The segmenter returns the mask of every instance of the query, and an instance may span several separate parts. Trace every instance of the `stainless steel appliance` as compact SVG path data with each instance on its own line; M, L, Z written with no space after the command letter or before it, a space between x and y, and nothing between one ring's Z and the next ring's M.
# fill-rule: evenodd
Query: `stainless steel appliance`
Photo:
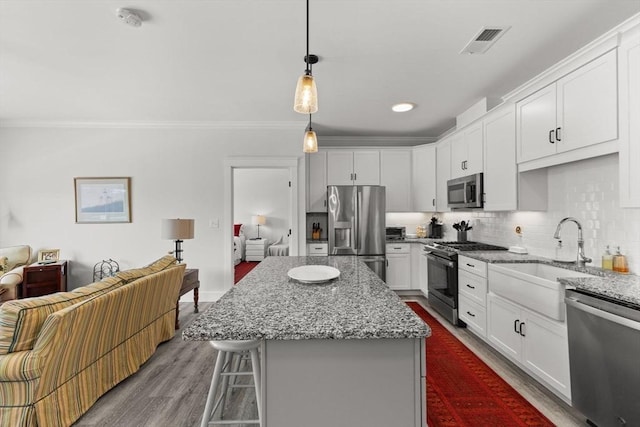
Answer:
M381 279L385 280L386 263L385 256L385 215L386 201L385 186L328 186L328 221L329 233L328 237L329 249L329 255L355 255L360 257Z
M424 246L423 250L427 255L427 281L429 305L453 324L465 326L458 318L458 252L471 251L482 251L507 250L507 248L493 245L470 241L460 242L446 242L433 242Z
M406 227L386 227L385 231L387 240L404 240L406 237Z
M601 296L578 290L566 290L565 299L567 310L572 405L588 418L592 423L600 427L640 426L640 329L640 306L629 303L624 303Z
M447 199L448 207L455 209L483 208L483 173L479 173L459 178L453 179L447 181Z

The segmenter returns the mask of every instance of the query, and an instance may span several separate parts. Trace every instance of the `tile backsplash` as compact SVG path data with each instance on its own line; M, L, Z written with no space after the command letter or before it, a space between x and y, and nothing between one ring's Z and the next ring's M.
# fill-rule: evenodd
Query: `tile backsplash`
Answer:
M557 240L552 237L560 220L565 217L574 217L582 224L585 254L592 259L595 266L601 266L601 257L608 244L614 254L618 246L627 257L631 273L640 274L640 209L623 209L619 207L618 154L605 156L548 168L548 210L543 212L450 212L439 214L444 224L444 239L456 241L456 232L451 225L462 220L470 220L473 228L468 235L468 239L506 246L516 245L526 247L531 254L555 259ZM577 226L573 223L564 223L561 232L563 247L561 257L574 259L577 252ZM516 226L522 227L522 234L518 235L515 231Z

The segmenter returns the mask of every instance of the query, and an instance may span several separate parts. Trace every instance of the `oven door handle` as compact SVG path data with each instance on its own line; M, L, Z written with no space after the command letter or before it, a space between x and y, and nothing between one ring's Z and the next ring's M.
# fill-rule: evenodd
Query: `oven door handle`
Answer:
M430 260L435 262L446 266L450 268L452 268L456 267L456 263L451 261L440 258L431 254L428 254L427 257Z

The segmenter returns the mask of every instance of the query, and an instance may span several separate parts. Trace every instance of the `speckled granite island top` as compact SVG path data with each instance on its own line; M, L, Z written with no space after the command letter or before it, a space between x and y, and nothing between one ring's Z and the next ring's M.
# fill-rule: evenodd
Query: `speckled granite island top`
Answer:
M342 256L338 257L268 257L246 276L183 331L183 340L241 340L256 339L279 340L331 339L421 338L430 336L430 329L378 276L356 257ZM302 265L330 265L341 271L340 277L324 284L302 284L290 280L287 273L290 269Z
M516 254L505 251L468 251L460 254L489 263L543 263L570 270L583 272L597 277L577 278L558 278L559 282L567 287L573 288L640 306L640 276L629 274L621 274L589 266L579 267L574 264L560 263L547 258L537 256Z

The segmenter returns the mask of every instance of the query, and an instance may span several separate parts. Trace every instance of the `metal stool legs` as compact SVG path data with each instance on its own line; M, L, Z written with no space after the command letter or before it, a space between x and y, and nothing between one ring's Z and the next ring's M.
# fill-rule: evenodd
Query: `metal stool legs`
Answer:
M259 339L252 341L210 341L211 344L218 352L212 380L203 415L201 427L206 427L210 425L231 424L250 424L261 425L262 412L260 359L258 349L260 345ZM246 420L216 420L212 419L218 408L222 411L227 397L232 387L248 387L243 385L236 385L236 378L240 375L252 375L254 382L258 419ZM251 358L252 372L244 371L239 371L241 358L248 352ZM216 392L220 386L220 394L216 401Z

